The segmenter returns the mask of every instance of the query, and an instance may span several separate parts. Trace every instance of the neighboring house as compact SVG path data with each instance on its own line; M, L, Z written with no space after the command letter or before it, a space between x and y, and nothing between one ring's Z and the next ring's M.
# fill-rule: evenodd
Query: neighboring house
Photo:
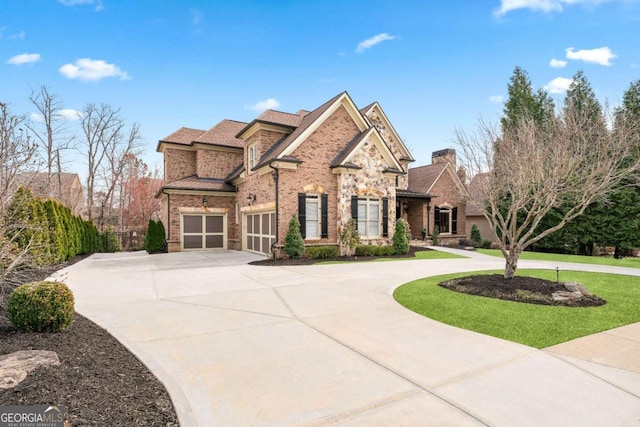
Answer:
M31 173L24 173L17 176L14 184L15 188L22 187L30 189L34 196L44 199L52 199L57 201L70 208L73 214L78 216L83 213L84 205L84 200L83 187L77 173L54 173L50 176L44 172L33 172Z
M434 228L438 227L440 237L442 241L453 240L466 237L467 232L466 217L466 205L465 201L466 189L456 170L456 153L453 148L432 152L432 164L409 169L409 191L422 192L435 195L431 203L424 205L424 211L418 210L419 206L409 203L407 216L413 236L419 236L424 228L428 236L433 235Z
M479 229L482 238L493 241L499 240L495 234L491 226L479 207L483 200L484 199L481 188L482 180L486 179L487 173L476 174L471 181L468 187L470 201L467 203L466 218L467 225L470 231L473 224L477 225Z
M381 245L391 243L398 211L410 204L424 210L431 197L427 192L408 191L408 164L414 160L378 103L373 103L359 110L347 93L343 92L312 111L299 110L296 114L267 110L249 124L225 119L207 131L183 127L160 141L157 150L164 155L165 184L158 194L162 202L162 219L166 227L169 252L196 249L236 249L268 254L275 250L277 256L284 242L288 226L293 214L298 217L306 245L338 245L340 231L353 218L357 223L362 242Z

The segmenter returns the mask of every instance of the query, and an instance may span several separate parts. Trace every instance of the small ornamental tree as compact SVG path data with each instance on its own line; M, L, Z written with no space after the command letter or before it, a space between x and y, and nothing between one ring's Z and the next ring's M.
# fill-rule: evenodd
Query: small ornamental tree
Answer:
M357 224L354 219L350 219L344 227L340 235L340 242L342 246L345 251L347 256L351 257L353 254L353 252L360 242L360 235L357 229Z
M285 238L284 251L286 255L290 258L301 258L304 253L304 241L300 231L300 224L295 214L293 214L288 226L288 230Z
M401 218L396 221L395 230L393 238L393 246L395 254L405 254L409 252L409 241L407 237L407 225L404 219Z
M145 236L145 249L148 253L152 253L163 252L165 249L165 229L162 221L158 220L157 222L150 218L149 221L146 235Z
M470 239L474 246L479 248L482 244L482 239L480 231L477 225L473 224L471 228Z

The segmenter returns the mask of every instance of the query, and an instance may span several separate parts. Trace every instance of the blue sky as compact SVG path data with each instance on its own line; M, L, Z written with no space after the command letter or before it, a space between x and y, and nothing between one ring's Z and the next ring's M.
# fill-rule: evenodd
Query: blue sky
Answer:
M452 139L456 128L471 130L480 118L496 122L501 113L509 79L516 64L528 72L535 87L546 87L560 101L565 87L577 70L583 70L600 99L616 105L631 82L640 79L640 1L631 0L547 0L411 1L389 0L347 1L239 1L3 0L0 6L0 101L9 103L13 112L30 115L34 110L27 101L31 89L45 84L71 110L79 110L87 103L107 103L120 108L127 121L140 123L146 144L145 161L161 165L161 155L154 152L158 140L182 126L207 129L224 118L249 121L258 115L260 105L290 112L314 108L346 89L359 107L378 101L416 158L415 166L430 163L431 151L455 146Z

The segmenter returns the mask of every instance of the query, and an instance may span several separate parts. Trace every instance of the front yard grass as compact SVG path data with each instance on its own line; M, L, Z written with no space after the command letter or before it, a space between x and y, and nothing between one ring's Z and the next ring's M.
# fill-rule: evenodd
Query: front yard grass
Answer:
M394 297L400 304L413 311L422 315L447 324L538 348L543 348L584 336L640 321L640 277L599 273L563 271L562 281L574 281L584 284L591 292L607 301L605 305L598 307L565 307L527 304L459 293L439 287L438 283L452 278L466 276L470 273L461 273L420 279L403 285L395 290ZM555 280L555 270L519 270L517 274ZM480 272L479 274L501 273L501 271Z
M591 264L623 267L640 268L640 258L636 257L630 257L622 259L616 259L611 257L587 256L547 253L526 251L521 254L520 259L562 262ZM501 250L495 249L477 249L478 253L494 256L502 258Z

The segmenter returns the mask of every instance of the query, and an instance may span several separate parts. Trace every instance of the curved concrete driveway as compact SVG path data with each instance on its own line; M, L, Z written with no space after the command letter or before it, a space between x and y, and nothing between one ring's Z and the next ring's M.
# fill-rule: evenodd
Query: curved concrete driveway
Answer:
M245 264L259 256L231 251L214 253L134 254L97 254L60 272L59 276L74 290L77 311L104 327L134 352L166 384L183 426L244 425L386 425L607 426L640 426L640 328L638 324L594 336L605 337L602 345L595 338L578 340L543 351L445 325L405 310L392 299L393 288L416 278L453 272L502 268L502 260L473 253L469 259L372 263L290 267L260 267ZM555 268L555 264L521 261L521 267ZM606 272L615 269L586 265L562 267ZM614 270L640 275L637 269Z

